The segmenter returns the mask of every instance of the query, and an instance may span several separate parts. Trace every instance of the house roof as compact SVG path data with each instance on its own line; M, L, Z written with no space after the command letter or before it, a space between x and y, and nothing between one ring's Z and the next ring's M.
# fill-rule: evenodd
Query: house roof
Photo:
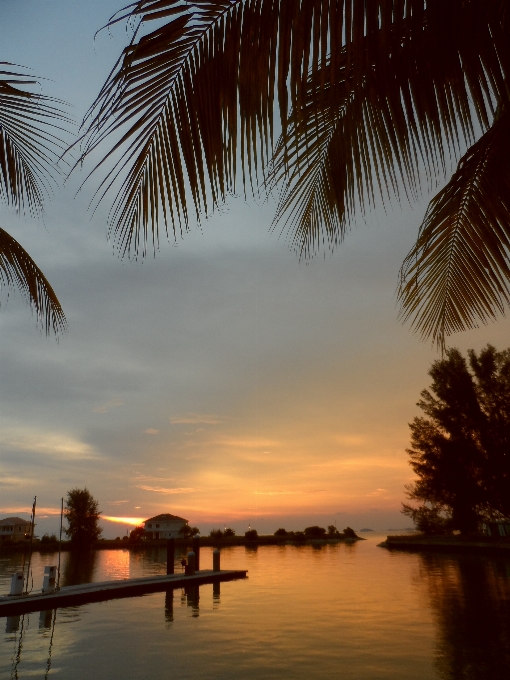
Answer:
M30 525L31 521L30 520L26 520L18 517L10 517L0 520L0 526L4 526L25 525Z
M161 514L146 520L145 519L145 523L154 521L159 522L170 521L174 521L176 520L184 522L188 522L188 520L178 516L176 516L172 514L167 513L165 514Z

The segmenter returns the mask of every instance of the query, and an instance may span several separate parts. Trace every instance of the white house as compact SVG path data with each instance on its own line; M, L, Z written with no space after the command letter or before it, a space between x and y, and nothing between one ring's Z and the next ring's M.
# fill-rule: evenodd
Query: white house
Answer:
M149 519L144 522L145 534L146 538L151 539L162 539L177 538L183 535L178 532L188 524L188 520L168 513L158 515Z
M31 532L31 523L29 520L25 520L18 517L10 517L0 520L0 542L17 542L31 539L30 538Z

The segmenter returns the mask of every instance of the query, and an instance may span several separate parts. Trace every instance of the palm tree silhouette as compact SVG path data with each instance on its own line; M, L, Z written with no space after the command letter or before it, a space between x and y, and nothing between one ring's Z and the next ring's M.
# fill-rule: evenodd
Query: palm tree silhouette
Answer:
M20 213L28 213L36 218L42 215L45 195L49 191L54 172L58 149L62 147L57 135L58 127L55 123L67 120L58 102L48 97L32 92L30 88L38 83L25 73L12 71L13 64L0 63L0 199L8 206ZM18 288L35 311L38 321L47 334L52 330L57 335L66 329L66 320L60 304L49 282L23 247L11 236L0 227L0 285L6 286L8 290Z
M109 25L128 20L135 31L83 122L82 159L113 139L92 172L105 168L96 196L99 202L110 190L116 193L109 219L110 230L122 254L144 255L150 239L156 249L161 229L175 237L188 229L191 211L198 221L236 191L237 168L241 169L243 191L279 191L279 201L273 226L285 230L294 248L306 258L319 247L334 248L342 239L358 213L372 207L378 199L416 200L425 186L436 191L443 180L449 180L430 202L415 245L402 265L398 291L402 319L411 321L415 330L444 347L446 335L495 319L509 301L510 191L510 123L508 78L510 71L510 7L505 0L231 0L184 2L180 0L139 0L112 17Z

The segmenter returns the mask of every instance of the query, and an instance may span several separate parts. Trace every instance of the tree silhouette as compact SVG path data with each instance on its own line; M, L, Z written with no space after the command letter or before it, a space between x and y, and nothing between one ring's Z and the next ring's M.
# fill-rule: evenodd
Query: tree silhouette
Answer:
M98 503L86 488L82 489L75 488L68 492L64 514L68 523L68 528L65 529L67 535L75 546L80 547L88 547L98 539L102 532L99 522L101 512L98 509Z
M510 350L499 352L489 345L477 355L473 350L469 350L469 364L457 349L449 349L445 359L435 361L429 373L433 380L431 390L423 390L418 405L427 417L416 417L410 425L412 437L412 448L408 450L411 466L419 479L407 489L409 499L421 502L419 507L404 505L404 513L412 517L419 528L427 532L448 528L468 532L476 530L478 522L487 518L509 515L510 508Z

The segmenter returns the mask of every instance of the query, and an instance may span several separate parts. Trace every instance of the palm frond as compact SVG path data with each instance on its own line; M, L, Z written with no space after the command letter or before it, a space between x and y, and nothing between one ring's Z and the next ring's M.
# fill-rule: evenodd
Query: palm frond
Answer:
M34 216L42 215L45 194L49 192L52 179L58 170L56 163L65 146L58 134L62 131L62 123L71 121L63 111L61 102L31 91L37 82L25 73L2 70L2 67L12 67L11 64L0 63L0 198L10 206L21 212L27 211Z
M354 219L356 207L404 191L412 200L419 194L424 175L429 185L436 188L478 134L490 131L495 109L507 102L510 71L510 13L506 0L364 0L197 0L139 0L115 16L110 23L126 20L136 26L131 43L123 52L84 122L81 160L114 140L94 170L105 169L95 199L100 202L110 190L117 194L109 217L110 229L122 253L144 254L148 240L158 245L160 227L176 236L188 228L192 210L198 221L236 189L236 169L241 168L244 189L256 187L261 179L269 188L284 185L276 217L290 228L292 244L302 253L311 253L319 243L336 245ZM468 281L457 281L466 287L464 319L479 313L485 291L480 287L476 299ZM275 125L282 127L271 165ZM423 332L434 333L434 324L422 321ZM443 319L444 330L459 326Z
M232 187L235 170L222 139L237 128L237 97L230 101L237 84L229 87L229 78L219 79L219 73L236 64L237 55L220 54L217 47L228 23L238 21L235 12L237 3L232 1L197 3L196 11L189 11L187 3L171 0L151 0L134 3L128 13L112 19L112 24L127 16L143 24L168 18L167 24L138 39L138 30L116 65L88 115L83 157L90 153L112 134L119 134L120 138L99 165L110 159L125 145L126 155L108 172L99 189L100 198L125 170L125 175L111 214L112 231L123 252L144 249L150 231L155 244L159 237L159 223L161 218L167 231L170 226L175 233L188 227L187 179L189 183L197 217L224 197L227 190ZM194 82L198 72L201 77L201 88Z
M99 201L113 186L118 192L110 217L111 228L123 252L138 248L149 235L158 242L158 217L176 233L188 227L188 199L185 187L189 186L196 219L224 200L230 191L235 191L236 171L240 159L244 185L257 183L258 173L267 163L272 149L275 109L279 110L282 129L286 128L289 105L297 110L307 83L309 69L316 71L325 61L331 36L342 40L344 5L348 14L356 4L351 0L332 2L321 0L231 0L184 3L179 0L142 0L125 9L111 23L128 18L137 25L132 42L124 51L87 116L82 159L115 134L118 138L95 170L122 148L125 154L106 175L98 190ZM151 20L163 21L167 16L172 19L146 35L140 36ZM359 24L364 18L356 11L354 20Z
M297 115L293 111L287 122L286 134L278 140L265 182L269 195L283 184L273 226L280 222L288 229L293 247L306 256L321 242L331 247L343 238L349 214L354 211L354 176L345 160L349 152L349 142L345 137L342 123L347 109L352 102L349 85L344 77L343 83L336 83L333 92L328 79L320 77L311 79L304 111ZM319 89L320 102L315 96ZM296 140L292 144L287 140Z
M61 139L62 125L72 122L63 110L62 103L33 91L33 87L38 85L37 81L25 73L11 70L13 65L0 62L0 199L15 211L38 217L43 213L45 195L49 193L55 176L59 171L56 163L65 146ZM52 330L57 334L65 329L66 323L63 312L52 288L25 250L4 231L0 229L0 283L10 288L17 287L32 305L43 328L48 333Z
M446 336L458 331L476 327L503 312L510 299L510 112L507 108L476 144L472 146L460 162L457 170L447 185L432 201L420 230L419 238L403 264L398 296L403 320L412 319L412 326L425 337L430 337L443 349Z
M486 3L464 0L408 0L372 0L363 4L354 0L206 0L185 3L180 0L139 0L112 19L111 24L129 18L137 26L132 40L113 69L85 121L82 159L112 137L116 141L95 169L110 161L114 162L98 189L98 201L113 187L118 193L109 220L122 251L144 249L147 236L158 242L158 220L176 234L189 226L188 187L197 220L235 189L236 168L240 158L245 183L256 180L258 167L264 168L272 146L275 106L279 112L284 139L296 144L295 133L310 133L310 126L287 126L290 109L298 119L318 106L327 82L332 90L341 82L344 68L349 72L348 84L353 93L365 92L367 101L374 92L389 110L396 140L421 139L421 154L431 179L463 140L473 140L473 117L486 129L490 120L492 99L505 90L502 64L509 60L498 13L501 2ZM358 130L368 136L373 123L367 115ZM403 175L415 175L416 163L407 159ZM310 107L309 78L318 83ZM373 128L375 145L381 128ZM369 171L374 156L364 159ZM158 27L144 35L154 21ZM115 153L123 154L115 164Z
M4 230L0 228L0 285L4 285L11 289L18 288L35 311L39 323L46 333L53 331L57 336L66 329L67 323L61 306L51 286L39 268L21 245Z
M365 56L363 68L347 70L347 51L345 47L337 54L335 80L329 59L325 68L310 74L301 108L291 110L285 130L276 148L267 182L271 191L283 183L283 190L275 219L289 228L293 245L302 253L309 254L321 244L335 245L342 237L347 225L353 222L356 206L364 210L365 202L373 203L378 195L384 197L399 196L402 191L411 199L416 199L420 193L423 169L432 187L447 173L446 159L457 156L461 143L474 142L474 121L486 129L490 125L492 98L506 96L494 45L487 46L482 38L490 37L490 22L486 18L485 31L480 27L478 14L472 12L462 21L464 30L458 32L459 17L454 14L460 7L448 2L439 13L437 4L429 3L426 11L417 12L416 2L410 15L392 16L389 26L382 21L371 34L368 29L357 45ZM479 61L471 59L471 37L481 43Z

